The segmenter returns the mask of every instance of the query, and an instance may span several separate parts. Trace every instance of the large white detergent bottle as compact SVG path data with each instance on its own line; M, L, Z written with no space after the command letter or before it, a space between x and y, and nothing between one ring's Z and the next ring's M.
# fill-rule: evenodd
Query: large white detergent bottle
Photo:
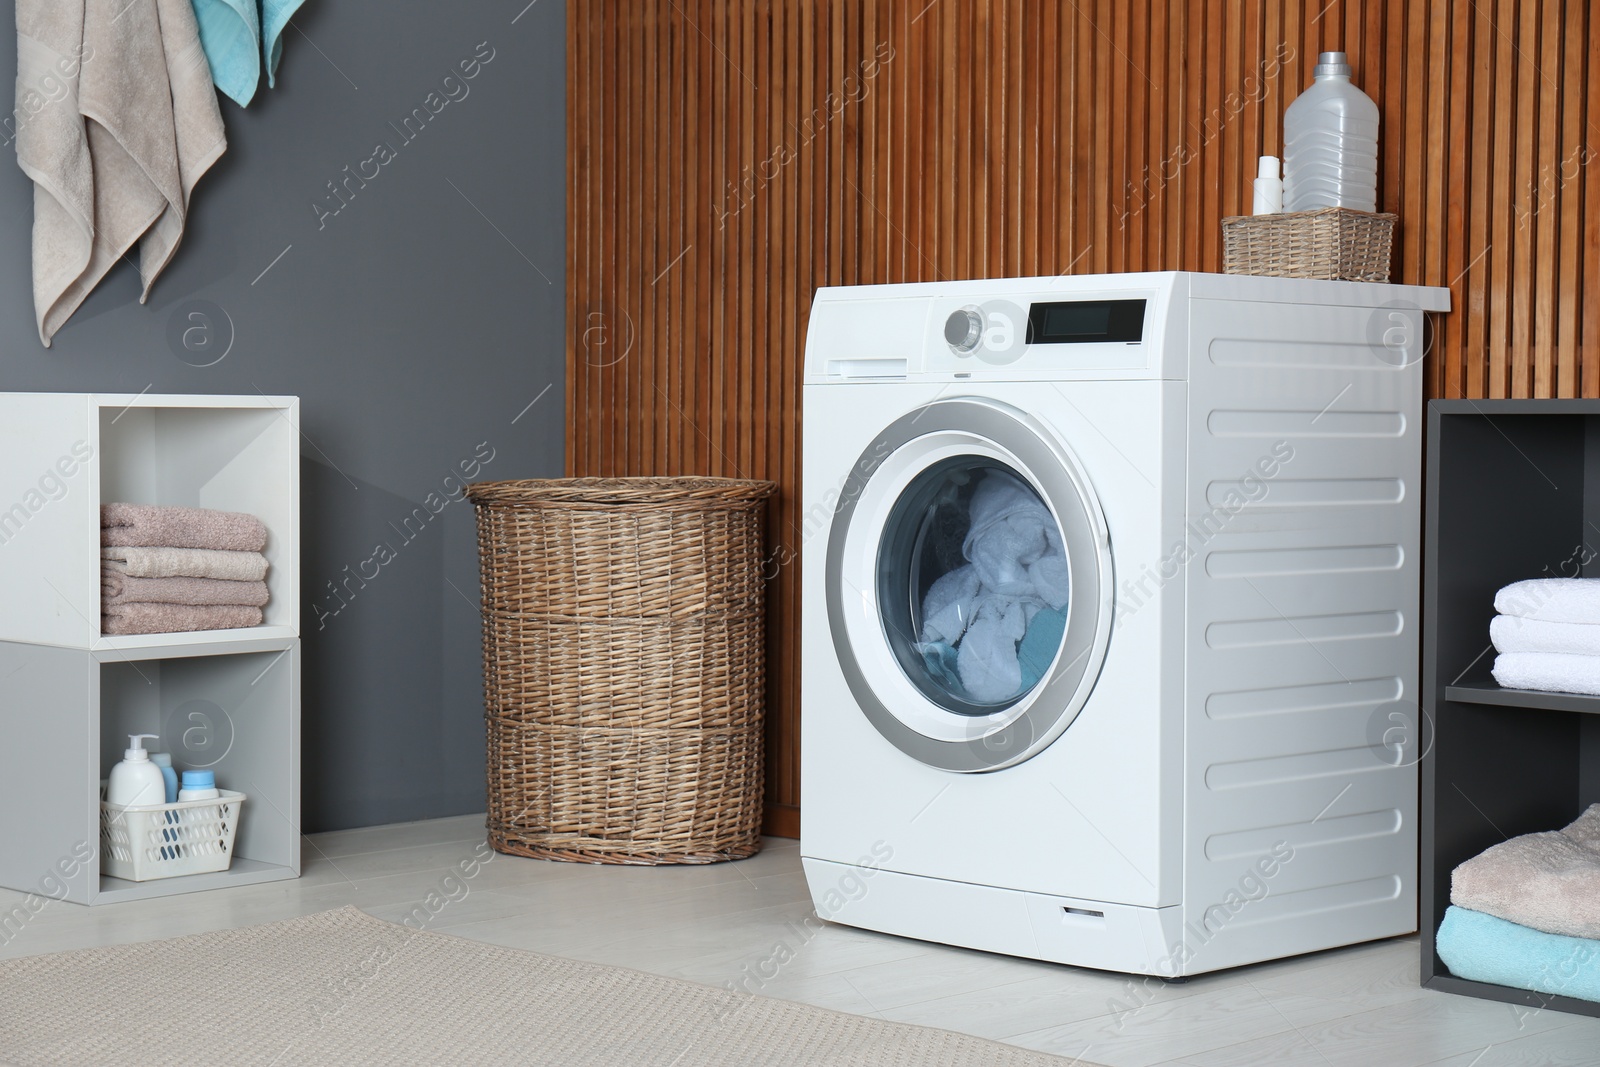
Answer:
M1283 210L1290 213L1328 207L1341 207L1367 212L1376 212L1379 116L1377 105L1351 82L1351 69L1344 52L1322 52L1314 72L1314 82L1289 105L1284 122Z
M124 759L112 767L107 784L106 802L119 807L158 805L165 802L165 781L159 767L151 761L141 742L146 738L155 739L157 735L141 735L130 735L129 748L125 750Z

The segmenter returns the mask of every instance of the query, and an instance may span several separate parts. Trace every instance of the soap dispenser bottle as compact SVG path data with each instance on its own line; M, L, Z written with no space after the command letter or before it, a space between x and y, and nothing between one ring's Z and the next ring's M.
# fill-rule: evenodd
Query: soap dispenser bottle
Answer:
M142 744L143 739L155 739L158 735L130 734L130 742L123 759L112 767L107 785L106 802L124 808L135 806L158 805L165 801L165 780L159 767L151 761Z

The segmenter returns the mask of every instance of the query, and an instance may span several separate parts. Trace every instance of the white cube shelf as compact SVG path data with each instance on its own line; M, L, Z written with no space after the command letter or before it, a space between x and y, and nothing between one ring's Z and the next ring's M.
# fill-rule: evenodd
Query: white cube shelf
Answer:
M0 393L0 640L99 650L179 647L195 643L218 645L243 636L287 638L299 636L299 439L297 398L275 397ZM122 501L246 512L259 517L268 527L269 601L262 626L245 630L108 637L100 633L99 504Z
M0 830L0 887L93 904L297 877L300 869L299 415L297 397L9 393L0 395L0 680L0 734L16 757L0 781L0 804L14 814ZM262 626L241 629L130 636L100 634L100 504L121 501L252 513L268 526L269 598ZM99 874L99 789L132 733L158 734L153 750L172 752L177 769L214 769L220 786L247 794L230 870L134 883Z

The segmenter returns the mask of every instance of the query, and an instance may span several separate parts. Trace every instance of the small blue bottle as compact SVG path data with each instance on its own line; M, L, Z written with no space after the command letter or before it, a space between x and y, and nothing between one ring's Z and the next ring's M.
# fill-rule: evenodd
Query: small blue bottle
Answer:
M150 759L160 770L164 781L165 793L164 802L168 804L176 802L178 798L179 784L177 772L173 767L170 753L150 753ZM162 847L160 854L163 859L178 859L178 851L175 847ZM178 836L176 830L163 830L163 840L175 842ZM170 824L176 824L178 820L177 812L169 811L165 813L165 821Z
M178 800L179 782L178 775L172 764L172 756L168 753L150 753L150 760L159 767L165 783L165 803L174 803Z

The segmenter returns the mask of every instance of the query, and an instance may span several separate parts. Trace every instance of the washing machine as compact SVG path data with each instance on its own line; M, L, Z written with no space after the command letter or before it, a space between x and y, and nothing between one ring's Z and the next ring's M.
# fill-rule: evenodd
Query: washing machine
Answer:
M1449 310L1447 289L1185 273L1148 273L819 289L810 314L805 353L802 541L802 858L817 915L829 921L942 943L1113 971L1177 977L1416 930L1417 764L1429 743L1417 696L1422 375L1431 313Z

